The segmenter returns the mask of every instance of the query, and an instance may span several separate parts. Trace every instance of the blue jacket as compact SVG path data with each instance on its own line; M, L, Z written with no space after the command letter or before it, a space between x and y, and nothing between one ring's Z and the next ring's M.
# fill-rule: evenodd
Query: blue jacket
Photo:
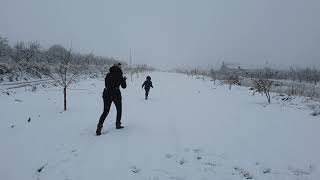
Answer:
M143 83L142 88L144 87L145 90L149 90L151 86L153 89L152 81L148 80L147 80Z

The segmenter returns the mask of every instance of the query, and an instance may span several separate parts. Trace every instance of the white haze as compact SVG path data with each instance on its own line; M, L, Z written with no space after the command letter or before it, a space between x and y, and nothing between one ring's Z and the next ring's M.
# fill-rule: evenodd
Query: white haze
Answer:
M132 47L133 63L144 63L163 68L170 67L216 66L223 61L237 63L247 67L263 66L266 61L277 67L302 66L320 66L320 23L319 19L320 0L314 0L189 0L93 0L89 1L81 0L1 0L0 11L0 35L8 38L12 44L19 40L29 41L36 40L45 48L58 43L68 47L72 46L74 50L88 53L93 52L98 55L104 55L117 57L128 62L129 50Z

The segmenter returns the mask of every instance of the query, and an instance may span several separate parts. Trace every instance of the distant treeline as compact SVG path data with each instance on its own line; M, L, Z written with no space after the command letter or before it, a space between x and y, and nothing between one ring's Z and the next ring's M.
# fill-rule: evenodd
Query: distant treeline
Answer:
M239 67L230 67L223 63L219 69L213 69L215 68L207 69L192 68L186 69L174 69L175 72L187 74L189 76L194 76L200 79L200 78L205 79L205 77L209 77L215 83L217 79L220 84L228 84L231 90L231 85L238 85L251 87L255 86L255 82L261 81L266 82L270 84L269 90L274 92L283 93L291 95L300 95L310 97L316 97L320 98L320 70L314 67L297 68L291 67L286 70L281 70L273 69L268 66L263 67L259 69L246 69Z
M61 45L53 45L47 49L41 48L40 43L35 41L29 42L17 41L12 47L9 43L8 39L0 36L0 62L5 63L10 63L8 62L17 63L25 62L30 63L35 62L39 63L54 64L59 63L61 54L70 51L72 51L73 63L77 64L96 65L107 65L117 63L120 61L112 57L102 56L96 56L92 54L84 54L76 52L66 48ZM126 62L120 62L124 64Z
M263 67L259 69L246 69L239 67L229 67L223 63L219 69L210 68L210 69L191 68L187 69L182 69L178 68L173 71L190 75L200 75L209 76L214 78L216 77L220 79L224 79L230 76L238 76L248 78L255 78L261 74L261 72L265 72L266 69L268 69L268 75L270 79L279 80L290 80L296 82L301 82L299 83L305 82L316 85L320 82L320 70L314 67L310 67L300 68L290 67L289 69L283 70L274 69L270 67Z
M62 73L67 74L88 75L97 77L102 75L103 76L107 73L110 66L116 63L121 63L125 72L130 72L131 75L153 70L155 69L145 64L136 64L129 67L127 63L111 57L105 56L97 56L92 53L86 54L75 52L70 49L66 48L61 45L53 45L48 48L42 48L40 44L36 41L27 42L19 41L12 45L10 45L8 39L0 36L0 82L7 81L12 81L27 80L31 78L49 78L56 74L60 74Z

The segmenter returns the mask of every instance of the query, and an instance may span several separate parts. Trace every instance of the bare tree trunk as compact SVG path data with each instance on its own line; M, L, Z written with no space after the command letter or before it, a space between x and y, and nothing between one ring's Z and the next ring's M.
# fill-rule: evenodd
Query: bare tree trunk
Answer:
M269 105L271 102L271 97L269 93L270 92L265 92Z
M67 93L66 95L67 91L66 93L67 89L68 88L64 87L64 111L68 110L67 109L67 101L66 97L67 99Z
M291 94L294 95L295 94L294 89L294 80L292 81Z

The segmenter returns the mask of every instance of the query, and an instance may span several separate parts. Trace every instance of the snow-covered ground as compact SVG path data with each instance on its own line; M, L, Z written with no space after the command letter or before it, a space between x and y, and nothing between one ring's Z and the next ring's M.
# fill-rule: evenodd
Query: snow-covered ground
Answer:
M214 86L212 82L196 79L180 74L157 72L150 74L154 85L150 92L150 100L144 100L144 93L141 87L144 77L128 82L128 89L122 90L123 100L123 116L122 121L125 128L120 130L115 129L115 119L116 113L114 105L104 124L103 135L95 136L96 125L103 108L101 94L104 84L103 80L84 80L72 87L68 94L68 111L63 112L63 94L57 87L39 89L35 92L18 89L13 93L0 95L0 180L82 180L99 179L122 180L126 179L149 180L160 180L165 179L182 180L229 179L233 180L246 179L273 180L320 180L320 116L310 116L311 110L274 101L271 105L265 104L265 97L257 95L253 96L245 87L233 87L231 91L225 86Z

